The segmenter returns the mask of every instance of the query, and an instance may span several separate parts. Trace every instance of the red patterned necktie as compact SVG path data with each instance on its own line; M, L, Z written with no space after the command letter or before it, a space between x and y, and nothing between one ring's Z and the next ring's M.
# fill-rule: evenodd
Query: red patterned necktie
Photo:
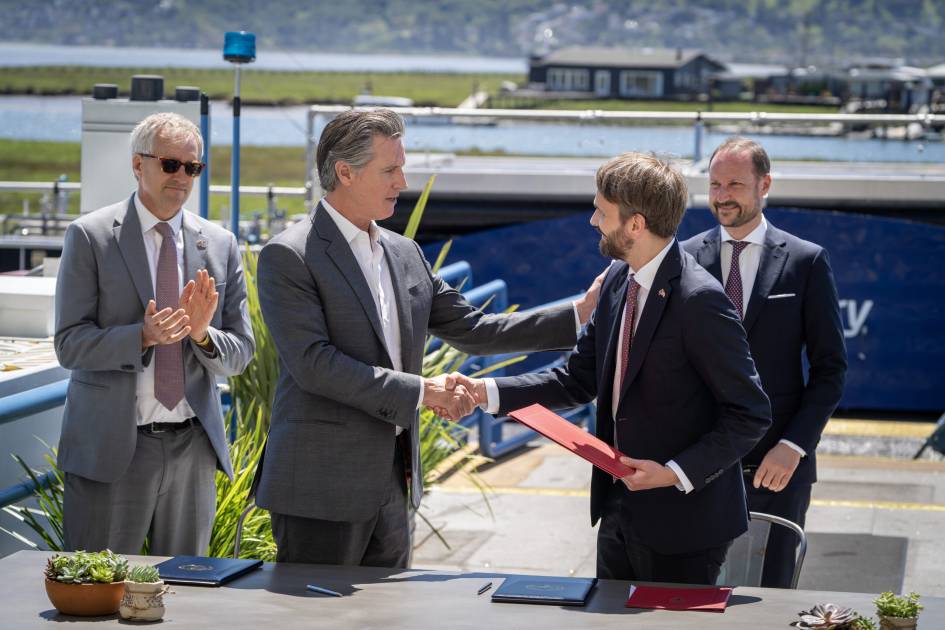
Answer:
M184 396L184 376L182 354L182 341L172 344L160 344L155 347L154 394L156 399L165 407L170 410L174 409ZM178 309L180 296L176 244L173 232L169 224L165 222L160 222L154 227L163 236L158 258L156 278L156 302L158 311L169 307L174 310Z
M633 333L633 328L637 298L640 286L631 274L629 281L624 319L622 339L621 340L622 355L621 364L621 376L620 387L622 388L625 382Z
M736 308L741 319L744 319L743 304L743 287L739 262L740 254L749 243L744 241L730 241L732 248L732 255L730 268L725 287L725 292Z

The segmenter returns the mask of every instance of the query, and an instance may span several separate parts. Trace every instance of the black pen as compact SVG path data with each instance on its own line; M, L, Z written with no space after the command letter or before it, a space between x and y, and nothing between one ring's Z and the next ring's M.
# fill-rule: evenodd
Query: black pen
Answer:
M481 595L487 591L492 587L492 582L489 582L479 588L477 595Z
M311 591L327 595L338 597L342 597L341 593L325 588L310 584L305 587Z

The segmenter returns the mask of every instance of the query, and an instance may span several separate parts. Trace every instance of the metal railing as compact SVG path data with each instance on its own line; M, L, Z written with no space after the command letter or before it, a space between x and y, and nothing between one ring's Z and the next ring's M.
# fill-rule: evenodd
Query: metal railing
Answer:
M0 398L0 425L8 423L64 405L69 381L66 379ZM29 497L35 492L37 485L30 479L0 490L0 509ZM38 486L47 487L56 479L53 472L47 472L38 476Z
M945 126L945 115L928 113L916 114L841 114L772 113L763 111L741 112L667 111L616 111L595 109L573 110L447 108L441 107L391 107L390 109L408 118L449 118L453 124L480 123L484 120L499 121L564 122L586 124L607 124L633 122L658 123L691 123L693 128L693 162L699 162L703 156L702 146L706 124L727 123L747 123L753 125L790 124L820 125L839 124L849 128L857 126L890 127L917 124L926 130L933 126ZM368 110L376 108L336 105L313 105L307 111L306 171L307 177L305 189L311 202L317 189L314 184L315 156L319 134L330 118L349 110Z

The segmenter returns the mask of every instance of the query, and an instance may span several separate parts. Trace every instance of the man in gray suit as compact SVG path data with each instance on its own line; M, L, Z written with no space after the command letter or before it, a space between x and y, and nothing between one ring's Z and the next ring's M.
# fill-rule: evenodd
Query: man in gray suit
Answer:
M57 461L65 473L64 532L66 548L138 553L148 536L151 553L161 555L199 555L207 551L215 508L215 467L232 476L216 378L239 374L250 361L255 348L246 302L246 291L237 243L232 234L182 208L201 169L202 141L198 127L179 115L162 113L146 117L131 134L132 167L139 186L131 198L80 217L68 227L57 283L55 348L60 364L71 371Z
M320 183L326 194L310 217L280 234L262 249L258 266L261 308L280 356L280 371L265 457L260 466L257 504L271 511L278 561L407 567L410 549L409 504L417 509L423 492L419 445L418 409L422 403L457 418L467 414L476 403L462 387L447 391L444 376L425 379L419 376L428 331L465 352L480 354L570 348L596 303L596 285L575 304L524 314L485 315L434 274L416 243L374 223L392 215L399 193L405 189L402 119L390 110L342 113L326 126L318 144L317 161Z

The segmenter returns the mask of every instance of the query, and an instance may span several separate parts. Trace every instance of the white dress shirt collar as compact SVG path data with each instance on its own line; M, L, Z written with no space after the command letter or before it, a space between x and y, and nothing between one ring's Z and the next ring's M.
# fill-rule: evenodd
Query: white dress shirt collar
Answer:
M329 203L326 198L322 198L320 202L341 232L346 241L350 245L363 231L355 225ZM376 244L380 241L381 232L373 220L369 226L368 236L372 244Z
M763 214L761 223L744 238L739 240L750 243L763 246L768 225ZM721 227L721 241L726 242L738 240L732 237L725 227Z
M635 271L628 263L629 272L642 289L649 291L654 281L659 268L672 246L677 242L674 237L657 255L639 269Z
M154 228L161 220L154 215L144 204L141 200L139 193L134 193L134 202L143 234ZM171 219L164 221L169 224L175 237L179 233L182 226L183 216L184 211L182 207Z

